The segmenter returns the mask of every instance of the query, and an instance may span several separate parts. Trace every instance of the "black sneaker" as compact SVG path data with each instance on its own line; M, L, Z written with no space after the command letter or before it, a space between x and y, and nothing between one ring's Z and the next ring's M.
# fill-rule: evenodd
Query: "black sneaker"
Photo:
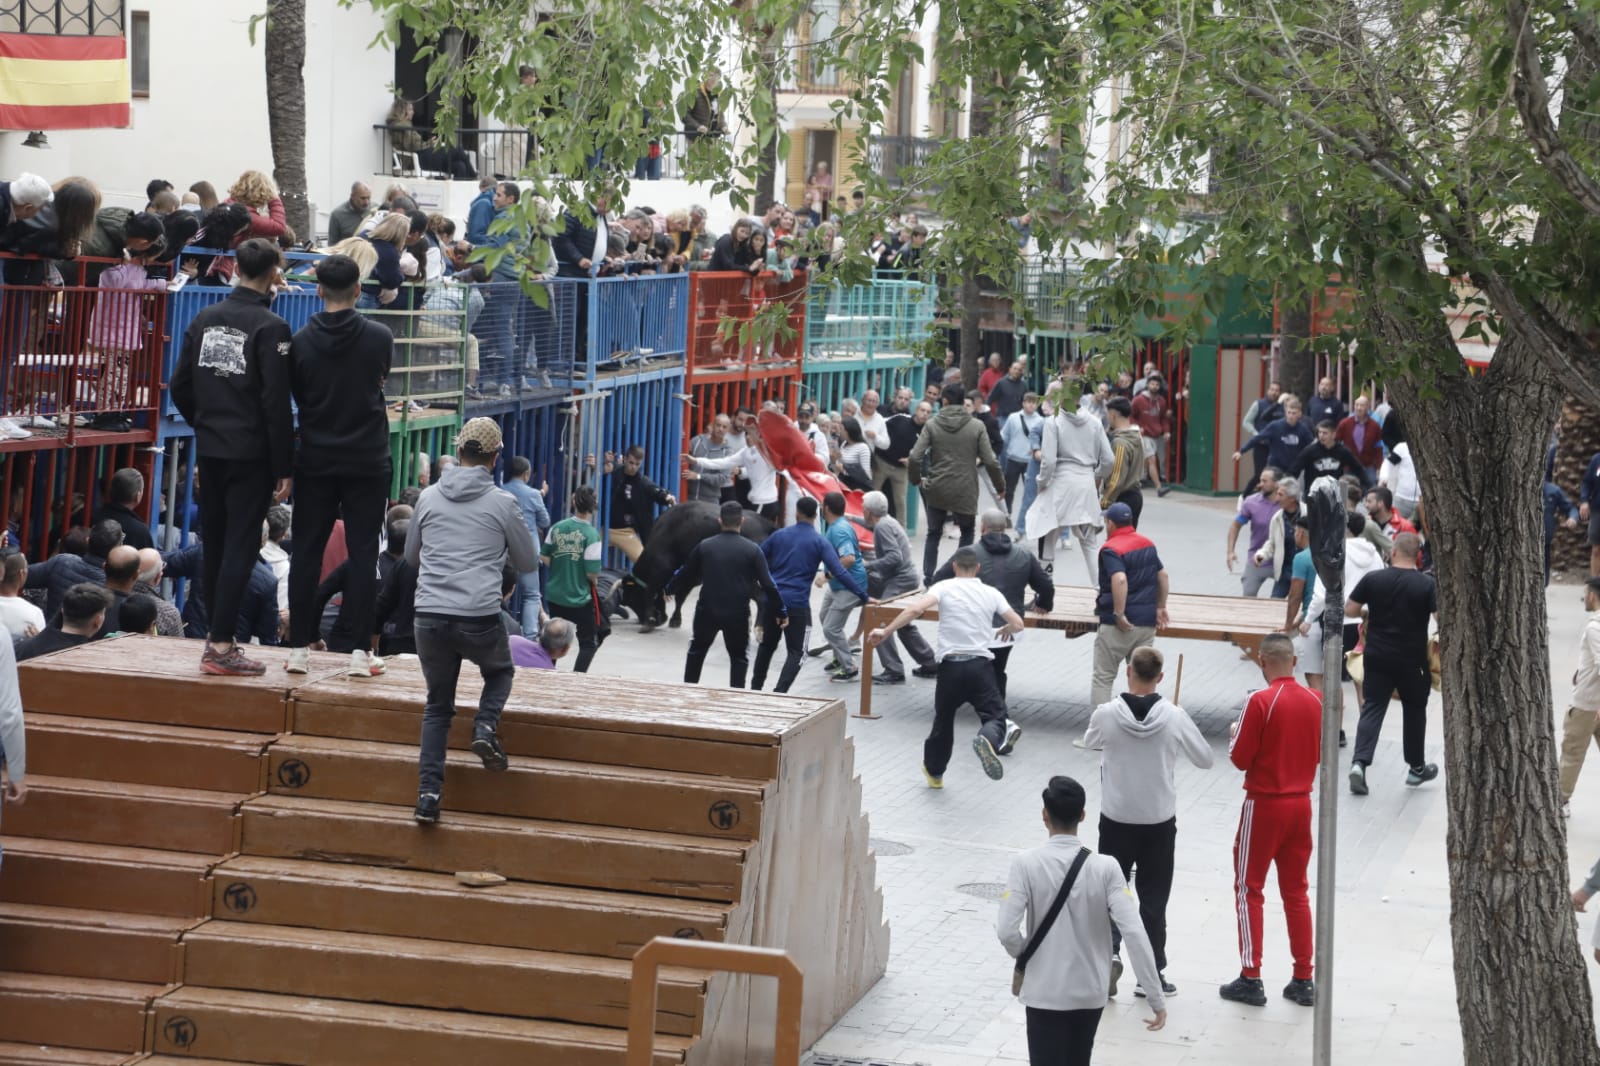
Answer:
M1163 498L1169 494L1172 490L1170 485L1162 485L1157 491L1157 496Z
M913 676L921 678L936 678L938 675L938 670L936 665L932 666L917 666L912 672Z
M414 812L414 818L417 823L424 824L434 824L439 821L440 813L440 795L433 793L424 793L419 796Z
M481 758L485 768L494 772L504 771L508 768L509 762L507 755L495 734L491 733L482 733L475 735L470 749Z
M1347 739L1345 730L1341 729L1339 732L1339 747L1342 749L1347 746Z
M847 683L855 681L859 678L859 669L854 668L836 670L831 677L831 681Z
M1160 977L1160 982L1163 994L1165 998L1172 998L1178 994L1178 990L1176 986L1167 981L1163 973ZM1145 998L1147 994L1142 985L1137 983L1134 992L1135 996L1141 998Z
M830 645L825 643L823 645L809 649L806 653L808 657L818 657L830 650Z
M873 683L879 685L897 685L904 684L906 679L904 674L896 674L885 672L874 674L872 679Z
M1405 782L1408 787L1416 787L1437 777L1439 772L1437 764L1427 763L1409 769Z
M1261 979L1257 978L1253 979L1241 976L1233 981L1220 987L1219 992L1222 999L1254 1006L1265 1006L1267 1000Z
M1283 997L1305 1007L1315 1007L1315 995L1314 984L1311 979L1293 979L1283 988Z
M1004 774L1004 767L995 749L987 737L980 734L973 739L973 748L987 776L994 780L1000 780Z

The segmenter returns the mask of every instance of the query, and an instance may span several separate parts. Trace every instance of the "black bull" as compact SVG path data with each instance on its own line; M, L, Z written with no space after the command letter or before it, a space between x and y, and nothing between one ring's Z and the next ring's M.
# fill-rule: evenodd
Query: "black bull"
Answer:
M720 505L699 501L686 501L667 508L654 523L649 540L630 574L622 580L622 602L641 621L643 632L652 630L667 620L664 588L671 577L687 560L694 547L720 530ZM776 529L773 523L751 511L745 511L741 534L759 545ZM673 613L668 624L674 628L681 626L682 594L675 596Z

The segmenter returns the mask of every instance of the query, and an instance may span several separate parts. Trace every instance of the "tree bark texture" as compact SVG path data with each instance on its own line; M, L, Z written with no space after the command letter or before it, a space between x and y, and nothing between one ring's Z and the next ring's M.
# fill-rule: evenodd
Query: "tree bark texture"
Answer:
M981 272L977 264L964 264L961 270L960 321L960 366L963 389L970 394L977 389L979 378L986 365L988 353L983 350L982 335L982 291ZM969 120L968 139L979 143L989 137L996 123L996 109L993 99L976 78L972 85Z
M315 235L307 187L306 160L306 97L303 71L306 53L305 0L272 0L267 15L264 46L270 138L274 162L274 176L284 207L288 223L299 240L313 239Z
M1312 318L1309 299L1284 301L1279 333L1280 346L1277 378L1284 392L1294 394L1304 402L1316 391L1315 354L1310 341Z
M768 113L774 118L771 128L763 129L758 126L755 132L760 148L758 171L754 200L755 213L760 217L776 200L776 175L780 145L780 132L776 123L778 114L777 97L778 93L776 35L774 31L767 31L764 35L759 61L754 72L759 92L767 99ZM796 131L795 136L805 136L802 132Z
M1428 375L1425 389L1411 374L1392 375L1388 395L1403 417L1423 488L1425 528L1438 582L1442 670L1452 942L1459 1014L1467 1066L1595 1066L1599 1064L1587 972L1568 892L1568 851L1559 805L1538 498L1547 433L1560 397L1553 370L1513 332L1502 339L1490 372L1476 377L1460 370ZM1363 310L1394 351L1446 350L1453 344L1442 315L1421 322L1365 297ZM1400 787L1400 766L1391 778Z
M1591 457L1600 452L1600 412L1569 395L1563 405L1559 421L1560 433L1555 462L1554 480L1575 506L1579 501L1580 484ZM1580 578L1587 575L1590 555L1586 525L1581 525L1577 531L1568 531L1558 522L1552 552L1555 569ZM1600 501L1591 501L1591 506L1600 507Z

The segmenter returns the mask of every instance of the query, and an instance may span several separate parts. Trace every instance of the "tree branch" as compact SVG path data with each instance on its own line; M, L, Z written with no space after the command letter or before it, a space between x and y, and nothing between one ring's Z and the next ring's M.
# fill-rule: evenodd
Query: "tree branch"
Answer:
M1600 185L1572 156L1565 146L1550 112L1550 101L1528 8L1522 0L1506 0L1506 21L1514 39L1515 74L1512 80L1512 94L1529 139L1544 166L1573 199L1591 215L1600 215Z

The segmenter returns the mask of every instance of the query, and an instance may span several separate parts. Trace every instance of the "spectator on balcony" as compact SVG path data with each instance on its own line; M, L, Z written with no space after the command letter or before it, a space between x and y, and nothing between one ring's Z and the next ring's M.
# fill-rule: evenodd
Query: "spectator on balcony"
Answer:
M744 271L751 263L749 244L752 232L755 228L755 223L749 219L741 218L735 224L731 232L717 239L714 246L709 266L710 271L725 272Z
M872 446L866 442L860 419L846 416L841 423L845 440L835 472L847 488L865 492L872 490Z
M100 192L87 178L71 177L58 182L52 188L52 198L36 211L11 223L0 234L0 250L40 258L29 260L7 260L4 266L4 280L7 285L39 285L45 282L50 267L45 259L70 259L79 255L95 224L101 205Z
M740 268L752 275L758 274L767 268L768 234L764 228L756 227L751 233L747 246L748 251L747 262Z
M695 238L692 228L691 217L689 210L680 209L669 212L666 216L666 235L668 239L670 254L688 264L698 259L693 250Z
M257 170L246 170L229 190L229 203L243 204L250 212L248 236L275 239L292 233L287 224L284 206L275 186L268 176Z
M800 268L801 259L796 252L796 239L791 236L782 236L776 239L774 247L768 250L765 265L766 270L776 275L780 281L786 284L792 282L796 271Z
M829 163L823 160L819 160L814 163L813 171L806 184L806 192L818 194L818 206L824 208L832 195L834 187L834 183Z
M45 616L39 607L22 597L21 593L25 584L29 567L26 557L20 552L13 552L4 559L3 568L0 572L0 625L9 634L11 643L16 643L34 636L46 628Z
M479 285L488 281L489 275L483 263L473 263L464 269L453 274L440 284L427 288L422 306L426 313L419 321L417 331L420 337L450 339L461 338L464 345L465 369L465 391L468 399L483 400L487 396L479 389L480 357L480 340L472 331L487 303Z
M814 228L821 225L828 213L828 201L824 194L814 189L808 189L804 195L803 206L799 219L808 228Z
M697 266L704 267L710 260L718 237L707 229L708 211L703 205L695 204L689 208L691 247L689 254L692 270Z
M0 182L0 232L13 223L22 222L32 218L53 200L54 194L48 182L43 178L33 174L24 172L18 178L8 182Z
M402 261L402 249L410 239L410 220L406 215L388 214L374 226L369 239L378 259L372 273L376 304L380 307L398 307L401 286L408 280Z
M390 142L395 150L414 154L422 168L433 172L447 175L453 180L474 180L479 176L469 156L461 148L443 146L433 134L426 137L413 126L415 107L412 101L397 97L389 109L386 121Z
M156 199L162 192L171 192L174 188L172 183L163 179L153 179L146 184L146 193L147 203L144 211L149 212L153 211Z
M721 82L721 73L713 69L702 80L696 90L693 102L684 116L684 131L686 139L692 143L702 137L721 137L725 132L723 121L718 105Z
M248 209L238 203L218 204L202 216L200 228L191 240L192 245L209 253L185 261L181 269L202 285L228 285L236 272L234 256L225 253L233 251L248 234L250 219Z
M421 270L421 280L431 284L437 281L443 276L445 268L445 257L442 244L431 228L429 216L420 210L409 213L409 230L406 249L418 263Z
M124 543L140 550L153 547L154 541L150 528L136 510L143 501L145 492L145 478L137 468L128 467L116 471L111 477L107 501L94 511L91 517L91 524L96 525L107 520L115 521L121 529Z
M469 207L465 239L474 246L483 244L487 237L489 228L496 214L494 203L497 193L498 182L489 177L481 177L479 181L479 192Z
M370 187L363 182L357 181L352 184L348 200L330 213L327 240L330 245L334 244L356 235L370 208L372 196Z
M202 213L207 212L219 205L221 201L214 187L210 182L202 180L194 183L189 187L189 192L195 195Z
M201 478L201 531L208 552L204 565L209 611L209 639L201 663L202 672L229 675L261 675L266 665L245 657L236 640L243 603L259 558L265 515L274 497L287 495L293 460L293 415L290 403L289 325L270 310L272 287L281 280L282 253L268 240L246 240L238 249L239 284L227 298L199 311L184 335L169 391L181 415L195 431Z
M93 403L98 410L88 425L92 429L125 432L132 426L125 413L136 403L132 390L131 372L139 356L149 348L150 334L149 324L155 316L144 293L163 290L169 285L165 278L151 278L147 266L164 250L165 234L161 220L152 214L137 214L128 219L124 231L125 247L116 254L128 257L126 262L100 271L97 283L102 291L94 304L87 337L91 355L102 361L98 385L93 386Z

